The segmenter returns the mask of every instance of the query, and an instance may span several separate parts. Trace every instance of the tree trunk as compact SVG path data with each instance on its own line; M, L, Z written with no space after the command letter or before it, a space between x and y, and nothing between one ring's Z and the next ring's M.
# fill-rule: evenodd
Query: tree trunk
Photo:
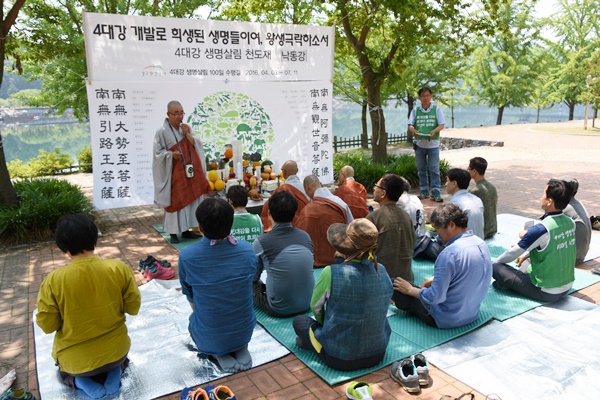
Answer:
M2 136L0 131L0 206L14 206L18 205L18 201L15 190L12 184L7 168L6 160L4 150Z
M502 123L503 112L505 107L506 106L500 106L502 107L498 107L498 111L496 125L501 125Z
M572 121L574 118L574 114L575 102L571 103L569 103L569 121Z
M539 105L537 108L537 114L536 123L539 123L539 119L541 108Z
M372 131L371 140L372 138L372 154L373 162L387 164L388 160L387 151L387 133L385 127L385 119L382 107L381 98L381 90L380 81L373 81L368 83L367 84L367 92L369 107L369 114L371 119Z
M407 94L407 101L408 111L407 118L410 118L410 115L414 107L414 102L415 100L413 96L409 94ZM407 130L407 142L409 143L413 143L413 136L411 132Z
M2 7L2 12L0 20L0 86L2 85L4 69L4 61L6 57L5 50L6 40L10 30L15 22L19 12L26 0L15 0L7 14L4 8L5 2L0 0L0 7ZM0 131L0 206L4 205L13 206L18 204L18 200L8 172L1 133Z
M363 99L361 115L361 123L362 127L361 140L361 144L362 148L367 149L368 149L368 142L367 121L367 103L368 105L367 98Z
M454 128L455 121L454 112L454 104L452 104L451 109L451 118L452 124L451 122L451 127Z

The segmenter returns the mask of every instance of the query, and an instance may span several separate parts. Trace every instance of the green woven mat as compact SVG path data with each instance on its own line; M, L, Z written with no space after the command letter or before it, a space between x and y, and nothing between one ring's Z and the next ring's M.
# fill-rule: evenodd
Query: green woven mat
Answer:
M448 341L463 334L473 330L484 324L492 318L491 314L482 312L479 319L475 322L460 328L450 329L440 329L429 327L415 317L410 316L390 305L390 309L396 313L388 318L392 331L384 360L379 364L371 368L349 371L337 371L326 366L322 363L314 352L301 349L295 343L296 336L292 324L293 318L273 318L255 307L255 312L259 323L276 339L291 351L303 362L330 385L349 380L380 369L410 355L420 352ZM314 272L315 280L318 280L322 270L317 268ZM312 315L310 312L305 315Z
M156 231L173 247L179 251L184 248L192 244L199 242L200 238L196 239L190 239L182 238L181 235L178 235L180 242L176 244L170 243L170 235L163 231L163 224L154 224L153 226Z

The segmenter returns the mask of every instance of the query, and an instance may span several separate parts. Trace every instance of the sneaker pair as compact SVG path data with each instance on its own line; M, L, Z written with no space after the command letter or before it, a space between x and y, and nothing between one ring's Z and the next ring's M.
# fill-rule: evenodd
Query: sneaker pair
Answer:
M10 389L5 393L2 395L1 400L35 400L35 396L25 388L21 388L23 389Z
M157 260L154 263L146 267L144 271L144 275L148 282L154 279L164 280L168 280L174 277L175 273L172 269L163 267Z
M180 395L180 400L236 400L235 396L231 389L223 385L218 386L208 386L204 388L191 389L193 388L184 388Z
M415 355L394 363L392 366L390 376L403 387L403 389L409 393L417 393L421 391L420 386L427 386L429 383L429 374L428 363L425 357L420 353Z
M140 272L144 272L147 267L157 261L152 255L149 255L145 258L147 259L140 259L138 269Z
M420 200L427 199L430 197L429 192L426 190L421 190L419 195L418 196L418 197Z
M349 383L346 389L346 395L348 399L355 400L373 400L372 395L372 388L367 382L361 382L353 381Z
M437 202L443 202L443 200L441 197L440 191L436 189L433 189L432 191L431 200Z

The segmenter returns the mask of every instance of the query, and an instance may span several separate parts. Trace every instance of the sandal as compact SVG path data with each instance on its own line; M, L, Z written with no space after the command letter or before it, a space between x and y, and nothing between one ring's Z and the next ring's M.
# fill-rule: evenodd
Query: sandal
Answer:
M466 396L470 396L470 400L474 400L475 399L475 395L473 393L469 392L468 393L464 393L458 397L457 398L453 398L453 397L449 395L445 395L440 398L440 400L468 400L468 397Z

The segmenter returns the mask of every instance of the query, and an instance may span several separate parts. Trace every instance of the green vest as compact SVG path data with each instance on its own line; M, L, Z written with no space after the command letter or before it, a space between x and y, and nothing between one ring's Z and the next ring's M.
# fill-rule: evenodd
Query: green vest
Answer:
M260 221L260 217L255 214L234 214L234 219L233 224L231 230L231 235L237 239L246 241L252 244L256 238L262 234L262 225Z
M576 253L575 224L572 219L563 214L552 216L548 216L541 222L545 226L549 233L549 243L543 250L539 251L536 249L532 250L530 255L531 263L527 271L532 284L537 287L548 288L552 288L562 286L574 281L574 273Z
M437 107L433 104L428 112L423 112L421 107L417 107L416 110L414 125L415 129L422 134L427 135L434 129L439 125L437 118ZM432 138L426 138L416 134L415 139L418 140L439 140L440 134L438 131Z

